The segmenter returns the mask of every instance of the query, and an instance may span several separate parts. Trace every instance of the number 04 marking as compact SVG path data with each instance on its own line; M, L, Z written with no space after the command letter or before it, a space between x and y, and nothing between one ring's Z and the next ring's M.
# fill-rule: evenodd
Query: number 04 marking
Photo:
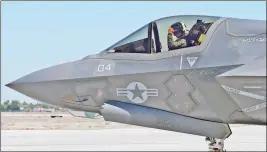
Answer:
M111 71L111 64L106 65L102 64L101 64L99 65L98 66L97 70L98 72Z

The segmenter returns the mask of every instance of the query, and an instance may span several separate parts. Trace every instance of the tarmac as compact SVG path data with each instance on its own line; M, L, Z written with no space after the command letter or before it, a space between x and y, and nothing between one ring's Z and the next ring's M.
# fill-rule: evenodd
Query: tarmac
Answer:
M71 129L60 129L52 130L48 128L46 129L38 129L36 124L33 129L29 130L15 129L10 129L7 127L1 130L1 151L107 151L175 151L208 151L208 143L206 142L204 137L162 130L125 125L115 124L102 125L102 126L79 129L79 124L75 129L73 125ZM225 149L228 151L266 151L266 126L240 125L230 125L233 133L229 138L225 140ZM67 121L60 118L52 119L57 123L60 121L65 122ZM93 124L94 119L85 123L88 125ZM99 122L95 124L100 124L101 119L98 119ZM6 117L5 123L9 124ZM17 123L20 125L28 123ZM13 126L17 126L15 121ZM3 127L6 125L1 122ZM54 123L49 122L50 126ZM72 121L76 120L74 117ZM43 124L39 122L38 124Z

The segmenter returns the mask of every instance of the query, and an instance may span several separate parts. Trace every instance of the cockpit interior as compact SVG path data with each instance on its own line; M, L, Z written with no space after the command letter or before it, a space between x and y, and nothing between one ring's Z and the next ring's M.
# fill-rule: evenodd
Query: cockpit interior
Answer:
M191 47L195 47L201 45L205 36L209 31L210 27L212 26L214 22L220 19L220 17L212 16L188 15L181 15L177 16L173 16L163 18L153 21L137 30L121 40L104 50L98 54L123 53L131 53L154 54L162 52L171 51ZM87 57L83 58L86 59Z

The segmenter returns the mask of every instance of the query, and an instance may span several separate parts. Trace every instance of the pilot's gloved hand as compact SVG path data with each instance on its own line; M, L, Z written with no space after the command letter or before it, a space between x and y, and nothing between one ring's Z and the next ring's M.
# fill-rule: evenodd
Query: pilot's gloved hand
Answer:
M171 35L174 31L174 29L170 27L169 26L168 33L171 33Z

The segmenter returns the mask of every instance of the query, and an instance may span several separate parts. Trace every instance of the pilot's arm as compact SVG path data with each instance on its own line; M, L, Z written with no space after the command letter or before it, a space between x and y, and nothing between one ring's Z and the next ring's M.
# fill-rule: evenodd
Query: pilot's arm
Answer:
M174 41L173 38L172 30L169 29L168 32L167 40L168 42L168 48L171 50L182 48L186 47L187 45L187 43L185 39L181 39Z

